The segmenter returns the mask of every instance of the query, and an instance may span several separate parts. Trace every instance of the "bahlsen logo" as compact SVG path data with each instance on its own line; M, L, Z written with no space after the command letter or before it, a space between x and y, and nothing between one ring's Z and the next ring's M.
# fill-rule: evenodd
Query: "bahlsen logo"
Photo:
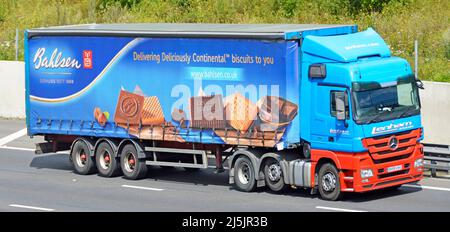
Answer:
M412 128L413 126L413 124L410 120L409 122L395 123L397 124L391 123L391 124L379 127L373 127L372 132L373 135L378 134L384 133L393 132L398 130Z
M80 62L76 59L71 57L64 57L62 52L58 51L57 47L53 51L50 56L51 57L48 57L48 53L46 53L46 48L39 48L35 54L33 61L35 70L36 69L45 68L50 68L54 69L59 68L70 68L79 69L81 66Z

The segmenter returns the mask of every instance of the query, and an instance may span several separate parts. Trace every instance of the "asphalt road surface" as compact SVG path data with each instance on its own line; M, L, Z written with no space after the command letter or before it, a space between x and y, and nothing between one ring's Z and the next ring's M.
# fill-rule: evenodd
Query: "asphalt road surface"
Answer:
M311 195L309 190L299 189L292 189L282 194L275 194L263 189L250 193L239 192L228 185L228 173L214 174L212 169L203 170L196 172L186 172L183 168L163 169L156 167L150 167L147 179L132 182L121 177L103 178L95 174L87 176L78 175L74 173L68 158L67 152L43 155L34 155L34 143L42 141L40 137L30 138L25 135L25 122L20 120L8 120L0 119L0 211L190 211L225 211L229 212L248 211L264 212L269 211L319 211L323 212L336 211L370 211L450 211L450 178L425 178L417 184L406 185L397 190L385 191L381 190L363 194L355 193L346 195L342 201L336 202L323 201L316 195Z

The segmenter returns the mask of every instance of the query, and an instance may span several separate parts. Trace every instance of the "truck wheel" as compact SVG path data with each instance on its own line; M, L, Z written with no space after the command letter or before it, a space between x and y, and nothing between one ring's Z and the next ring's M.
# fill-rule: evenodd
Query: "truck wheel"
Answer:
M95 154L96 160L96 164L99 174L104 177L111 177L118 176L120 173L119 163L117 158L114 157L114 152L108 142L101 142L97 148Z
M95 172L96 170L95 165L95 161L88 146L84 141L78 140L74 145L71 152L71 159L76 173L83 175L91 174Z
M334 165L329 163L326 163L320 167L318 178L319 178L318 182L318 186L320 194L320 195L324 200L335 201L339 199L342 195L340 187L340 182L339 175L338 171Z
M281 192L285 190L286 190L287 186L284 182L282 170L280 165L278 161L274 159L270 159L265 163L264 170L265 180L266 184L272 191L277 192Z
M121 168L125 178L128 179L135 180L145 178L147 174L147 167L144 159L139 159L137 153L135 146L131 144L126 144L122 150L121 157Z
M234 166L234 180L235 186L239 191L250 192L255 190L256 188L256 182L255 178L253 165L251 161L250 161L248 157L243 156L238 158Z

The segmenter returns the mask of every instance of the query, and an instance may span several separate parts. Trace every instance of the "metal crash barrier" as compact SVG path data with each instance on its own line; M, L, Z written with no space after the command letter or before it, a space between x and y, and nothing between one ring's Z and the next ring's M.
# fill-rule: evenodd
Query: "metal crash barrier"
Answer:
M447 145L424 144L424 166L425 168L430 170L431 171L431 175L432 177L436 177L436 171L446 171L450 173L450 146L448 145Z

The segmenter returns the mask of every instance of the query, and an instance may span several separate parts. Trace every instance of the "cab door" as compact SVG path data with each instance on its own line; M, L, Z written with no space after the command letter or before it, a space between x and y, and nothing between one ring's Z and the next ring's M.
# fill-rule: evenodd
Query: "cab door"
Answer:
M313 91L312 117L311 134L311 147L314 149L319 149L341 151L352 151L352 136L353 132L350 121L349 93L347 89L343 87L322 84L316 83L314 87L315 91ZM336 103L334 99L336 94L344 94L345 98L346 120L338 120L336 116Z

